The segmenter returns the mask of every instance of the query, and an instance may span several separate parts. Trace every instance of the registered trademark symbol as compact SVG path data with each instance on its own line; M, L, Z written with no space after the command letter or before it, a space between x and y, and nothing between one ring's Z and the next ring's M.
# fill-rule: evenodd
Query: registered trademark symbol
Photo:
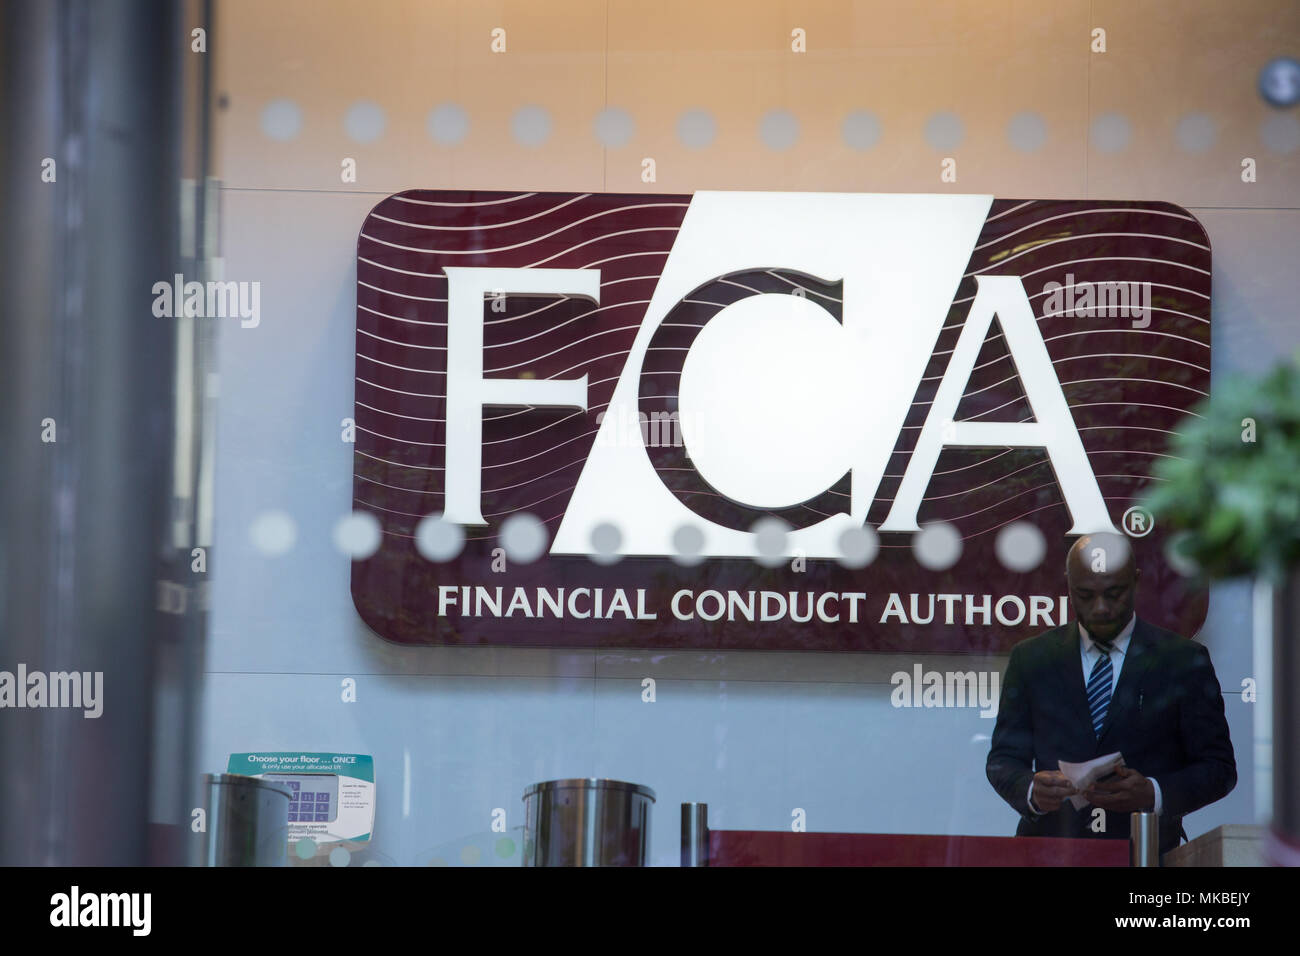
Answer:
M1154 517L1146 508L1139 506L1133 506L1125 511L1122 518L1122 523L1127 533L1132 537L1144 537L1150 533L1154 526Z

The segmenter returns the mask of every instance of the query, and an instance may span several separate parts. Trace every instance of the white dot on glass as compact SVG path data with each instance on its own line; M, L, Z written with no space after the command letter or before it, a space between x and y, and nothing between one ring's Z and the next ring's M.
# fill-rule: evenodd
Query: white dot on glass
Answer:
M532 514L520 512L512 515L504 521L499 532L499 541L509 559L522 564L527 564L537 560L543 553L546 547L548 535L542 522Z
M605 146L611 148L621 148L630 142L635 132L635 124L631 116L627 111L617 107L608 107L600 112L595 119L594 128L597 139Z
M317 844L313 839L304 837L295 842L295 850L296 854L299 858L304 860L313 858L317 852Z
M1019 520L1003 527L999 532L995 540L995 552L1000 563L1009 570L1017 572L1028 572L1040 566L1046 554L1046 541L1040 530L1033 524Z
M331 866L338 867L344 867L348 866L351 860L351 855L347 848L341 847L336 847L330 851L328 859Z
M622 558L618 551L622 543L623 537L621 530L615 524L604 522L595 526L592 530L590 538L593 551L590 556L593 561L600 564L614 564Z
M875 531L869 527L849 527L838 537L839 555L837 559L843 566L851 568L861 568L871 563L878 554L879 540Z
M1022 152L1034 152L1041 148L1046 141L1047 135L1046 123L1040 115L1034 112L1026 111L1018 114L1012 118L1007 127L1007 137L1012 146Z
M1300 120L1289 114L1275 113L1265 118L1260 124L1259 133L1262 141L1270 151L1283 155L1293 153L1300 145Z
M844 144L855 150L866 150L875 146L881 137L881 125L875 115L868 111L854 111L845 116L841 128L841 134Z
M682 113L678 120L677 127L678 138L686 147L695 149L706 148L712 144L717 134L717 122L707 110L693 109Z
M1189 578L1197 576L1200 572L1198 564L1184 552L1184 546L1190 536L1188 532L1180 532L1167 539L1164 546L1164 553L1170 567L1178 574L1183 577Z
M356 511L340 519L335 526L333 533L333 541L338 550L356 560L363 560L373 555L379 548L382 538L380 524L377 518L369 512Z
M551 120L548 112L539 106L525 106L518 110L512 118L512 133L517 141L524 146L533 147L539 146L548 139L551 131Z
M960 557L962 549L962 540L956 528L947 522L935 522L925 526L913 537L913 549L918 563L930 570L945 570L953 566Z
M703 560L702 553L705 541L703 532L697 527L693 525L682 525L673 532L672 539L673 552L672 559L679 564L689 566L698 564Z
M784 562L784 553L786 549L787 539L790 528L786 522L773 516L767 516L756 521L751 529L755 537L755 546L758 552L757 562L768 567L774 567Z
M471 866L476 865L480 862L481 856L481 850L477 847L472 845L463 847L460 852L460 858L463 863Z
M1181 148L1187 153L1204 153L1212 147L1216 138L1216 124L1211 117L1203 113L1190 113L1180 119L1176 128L1176 138Z
M284 142L294 139L301 130L303 124L302 111L291 99L281 98L269 102L263 109L260 115L260 124L263 134L273 140Z
M430 112L427 122L427 130L430 136L435 142L445 145L454 145L463 141L468 133L469 119L465 110L457 104L446 103L438 106Z
M1132 556L1132 548L1127 537L1107 534L1097 536L1092 546L1101 548L1103 552L1102 558L1106 566L1116 568L1124 566Z
M370 143L381 137L387 124L383 109L376 103L369 101L358 101L349 108L344 118L344 129L349 138L358 143Z
M1091 140L1095 149L1104 153L1117 153L1122 151L1128 146L1131 136L1131 128L1129 122L1122 114L1111 112L1097 116L1091 127Z
M959 117L949 112L941 112L933 115L926 122L924 132L927 143L936 150L950 150L956 148L964 138L964 127Z
M281 555L291 550L296 541L296 526L293 520L287 513L276 509L259 513L252 521L249 531L250 539L255 549L264 555Z
M444 520L441 514L431 514L420 520L416 528L415 541L417 551L427 560L435 562L446 562L458 556L462 550L465 536L463 527L456 523Z
M760 137L765 146L775 151L782 151L790 148L797 142L799 135L799 122L792 112L778 109L767 112L762 118L760 124Z

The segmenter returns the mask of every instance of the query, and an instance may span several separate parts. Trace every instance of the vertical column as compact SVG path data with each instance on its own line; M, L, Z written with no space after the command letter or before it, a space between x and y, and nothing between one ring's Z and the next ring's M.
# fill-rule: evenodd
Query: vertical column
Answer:
M154 610L171 489L176 325L151 314L151 286L176 272L180 108L177 79L180 57L190 49L177 5L111 0L14 0L0 7L1 187L5 214L0 231L0 469L0 670L76 674L98 697L94 707L55 707L52 682L42 706L5 709L0 720L0 865L132 865L146 862L152 775L177 772L152 761L156 652L174 626Z

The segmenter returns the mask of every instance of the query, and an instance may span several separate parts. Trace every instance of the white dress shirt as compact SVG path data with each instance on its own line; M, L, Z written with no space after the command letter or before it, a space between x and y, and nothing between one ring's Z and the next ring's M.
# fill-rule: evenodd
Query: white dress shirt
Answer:
M1136 624L1136 615L1134 615L1113 641L1110 656L1112 667L1112 683L1111 692L1113 700L1114 690L1118 683L1128 647ZM1080 647L1083 687L1087 687L1093 669L1102 654L1101 648L1091 638L1081 622L1078 626L1080 637ZM1160 787L1154 778L1147 778L1152 782L1154 793L1154 812L1158 814L1162 813L1162 797ZM1027 797L1030 810L1037 815L1043 815L1032 802L1033 782L1032 777Z

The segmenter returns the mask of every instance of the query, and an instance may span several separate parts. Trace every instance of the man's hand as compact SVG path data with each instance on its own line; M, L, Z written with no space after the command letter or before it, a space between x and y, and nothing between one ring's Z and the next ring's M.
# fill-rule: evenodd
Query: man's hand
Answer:
M1042 813L1048 813L1058 810L1064 800L1078 792L1065 775L1059 771L1039 771L1033 776L1032 803Z
M1095 783L1083 794L1091 804L1104 810L1122 812L1149 811L1154 808L1155 797L1154 788L1150 781L1135 769L1120 766L1113 777ZM1035 795L1037 795L1037 784L1035 784Z

